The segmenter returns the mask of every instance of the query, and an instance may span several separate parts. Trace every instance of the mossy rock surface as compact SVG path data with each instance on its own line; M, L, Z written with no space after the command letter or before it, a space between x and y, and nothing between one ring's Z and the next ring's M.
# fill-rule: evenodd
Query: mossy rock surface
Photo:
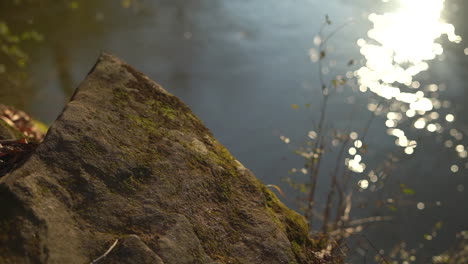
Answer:
M317 249L308 235L307 225L302 217L286 207L224 148L186 105L141 73L112 55L103 54L56 121L51 126L45 139L21 167L0 178L0 263L89 263L103 254L118 239L117 246L98 263L163 263L167 264L218 263L322 263L314 253Z

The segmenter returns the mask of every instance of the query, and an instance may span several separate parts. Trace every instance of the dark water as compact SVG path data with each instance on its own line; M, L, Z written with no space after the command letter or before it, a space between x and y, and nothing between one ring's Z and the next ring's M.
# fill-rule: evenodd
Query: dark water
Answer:
M327 62L334 61L326 78L357 70L366 63L356 43L359 38L368 39L367 33L374 25L367 19L370 13L382 14L399 8L397 1L384 2L363 0L350 2L342 0L324 1L312 0L256 1L251 0L223 1L202 0L196 1L169 0L139 1L136 8L123 8L118 1L82 1L78 9L73 11L51 5L14 14L4 8L0 13L8 20L15 16L34 14L34 27L45 35L46 40L42 44L29 47L32 56L29 72L32 88L27 86L18 90L5 89L0 95L2 102L23 108L47 123L51 123L60 112L70 95L92 66L101 51L112 52L142 71L187 103L230 151L265 183L275 184L286 190L288 197L283 201L292 207L297 208L293 198L297 195L280 179L287 177L290 168L303 168L303 160L291 152L302 143L318 118L322 98L316 65L310 61L309 50L315 47L313 40L324 20L325 13L329 15L333 28L353 18L355 22L337 33L329 42L331 49ZM443 131L436 133L415 129L412 124L417 118L402 122L400 127L419 144L412 155L404 155L403 148L395 146L395 137L387 135L386 115L377 117L372 123L366 141L370 151L363 156L369 169L380 164L389 152L397 153L402 159L391 173L384 189L377 193L368 188L358 190L352 215L356 218L377 215L393 215L395 220L366 227L364 233L376 248L384 249L386 254L401 241L406 241L407 249L417 249L415 263L429 263L432 256L449 248L455 242L455 232L468 229L468 180L465 165L468 160L458 156L453 147L444 147L446 140L452 140L454 145L466 143L466 139L453 139L449 130L455 128L464 136L468 131L467 101L468 57L464 54L465 40L458 44L450 42L445 35L437 42L443 44L444 54L428 62L430 69L413 77L421 83L421 89L429 84L444 84L447 89L437 95L442 101L449 101L451 105L438 111ZM371 114L367 109L372 92L362 93L346 87L343 92L332 97L327 114L333 127L361 132ZM468 40L468 28L465 24L463 15L468 9L465 1L447 0L442 17L454 26L456 34ZM318 192L319 201L324 201L328 184L327 177L322 176ZM376 206L377 201L398 200L397 210ZM325 159L323 175L328 175L327 168L334 168L334 159ZM414 190L414 195L402 195L400 184L404 184ZM443 228L432 235L433 227L438 220L443 222ZM354 176L355 183L367 177L368 170ZM357 250L352 263L364 263ZM454 123L444 121L445 114L454 114ZM286 144L280 140L280 136L289 137L292 143ZM361 63L350 67L346 63L351 59ZM455 174L449 169L455 164L460 167ZM417 209L418 203L424 203L424 210ZM292 109L291 104L299 104L299 110ZM425 233L433 236L432 240L425 238ZM28 25L18 25L18 31ZM362 243L355 239L353 245ZM306 109L303 104L312 104Z

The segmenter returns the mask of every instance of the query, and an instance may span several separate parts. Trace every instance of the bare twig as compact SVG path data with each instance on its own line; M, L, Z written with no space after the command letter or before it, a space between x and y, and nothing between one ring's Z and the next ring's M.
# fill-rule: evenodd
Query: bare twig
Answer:
M349 137L347 137L345 141L342 145L339 152L334 171L332 174L332 178L329 192L328 193L327 201L324 213L324 219L323 223L322 232L327 235L328 229L328 225L330 214L331 208L333 204L333 201L335 193L335 189L338 189L339 192L343 191L339 188L337 177L341 163L341 161L343 157L344 151L349 142Z
M319 32L320 42L318 49L319 49L319 58L318 65L319 63L318 72L323 98L318 126L317 139L314 145L313 150L315 155L310 159L310 185L308 195L307 206L304 214L309 223L309 226L312 227L313 214L315 203L315 195L322 157L325 144L325 135L326 111L330 92L325 82L323 74L323 67L322 62L326 55L325 45L330 38L351 22L348 22L338 27L325 37L323 37L323 32L326 26L332 24L326 15L326 20L321 27Z
M347 226L352 226L365 224L369 223L385 221L389 221L393 219L393 217L389 216L377 216L373 217L369 217L360 219L353 220L348 222Z
M314 206L314 201L317 179L318 181L318 176L323 147L323 132L326 115L327 106L329 93L324 80L323 75L322 68L323 70L322 62L325 56L324 43L321 41L319 45L319 64L318 71L323 99L320 113L320 117L318 125L317 138L313 148L314 156L312 157L310 169L310 186L308 195L307 208L305 212L305 216L309 223L309 226L312 227L313 212ZM321 28L319 33L319 37L322 38L323 30L330 23L327 16L326 19Z
M94 264L98 262L104 258L114 249L117 244L119 240L117 238L115 241L107 251L102 255L91 262L90 264Z
M355 22L353 21L355 20L351 20L347 22L342 24L339 26L326 37L322 42L322 43L326 44L325 43L337 33L345 27Z
M347 189L348 189L351 173L351 170L346 170L343 175L342 177L343 185L341 192L339 194L339 198L335 220L335 226L338 227L340 221L343 221L347 205L348 198L349 197L345 195Z
M349 170L344 173L342 178L343 184L342 192L344 192L340 194L339 192L339 198L337 211L336 215L335 224L337 226L339 221L342 221L344 218L345 209L346 207L344 199L344 195L341 195L348 189L350 180L353 173L353 172ZM375 114L371 112L371 115L367 121L365 126L362 132L361 141L365 143L366 137L367 139L368 132L372 123L375 118ZM377 106L380 106L382 102L380 101Z

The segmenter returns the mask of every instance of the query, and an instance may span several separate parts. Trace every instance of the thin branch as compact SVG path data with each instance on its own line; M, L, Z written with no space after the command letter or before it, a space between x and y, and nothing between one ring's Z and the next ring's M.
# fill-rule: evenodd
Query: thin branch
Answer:
M389 221L393 219L393 217L389 216L378 216L374 217L370 217L349 221L346 227L348 227L365 224L376 222L387 221Z
M335 222L335 226L338 227L338 223L343 219L345 213L347 196L344 195L349 186L349 183L351 172L350 170L346 170L343 175L342 177L343 185L341 192L339 196L339 200L336 215Z
M345 27L355 22L353 21L355 20L350 20L352 21L349 21L345 23L344 23L339 26L326 37L321 43L325 43L324 44L337 33Z
M318 71L323 99L320 113L320 117L318 126L317 139L314 145L313 150L314 154L318 155L318 157L313 156L311 161L310 178L310 186L308 195L307 208L305 212L305 216L308 222L310 227L312 227L312 213L314 205L316 185L318 178L319 169L322 155L321 151L323 150L323 132L326 115L327 103L329 94L323 78L323 74L322 69L323 69L322 62L325 56L323 45L324 43L321 41L319 45L319 64ZM328 16L327 21L323 23L319 33L319 37L322 38L323 31L326 25L328 25Z
M117 244L119 240L120 239L116 239L115 241L107 251L102 255L91 262L90 264L94 264L98 262L104 258L114 249Z
M327 105L330 93L329 89L325 83L324 78L322 62L326 55L325 52L325 45L328 40L352 21L345 23L337 28L329 34L322 40L323 32L326 26L330 24L330 22L327 16L325 21L320 28L319 36L321 40L319 46L319 58L318 65L319 63L318 72L323 98L318 127L317 138L313 150L319 157L312 157L310 175L310 187L308 195L307 208L305 212L305 216L309 223L310 228L312 226L313 212L315 204L315 197L316 187L319 176L321 160L324 148L324 136Z
M323 223L322 232L327 235L328 229L328 223L330 215L331 208L333 204L333 200L335 193L335 189L339 188L337 180L337 177L341 163L341 161L343 157L344 151L349 142L349 137L347 137L345 141L342 145L339 152L337 160L335 165L336 165L333 173L329 192L328 193L327 201L326 206L324 213L324 219ZM340 188L339 191L341 192Z

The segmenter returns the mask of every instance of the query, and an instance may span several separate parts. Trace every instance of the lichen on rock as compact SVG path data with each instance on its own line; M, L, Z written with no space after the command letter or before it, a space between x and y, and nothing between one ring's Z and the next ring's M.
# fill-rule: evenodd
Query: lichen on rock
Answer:
M315 255L316 246L309 236L304 218L284 205L216 140L211 133L184 103L132 67L110 54L103 54L60 115L50 128L44 140L22 166L3 176L0 181L0 263L88 263L102 255L113 241L119 238L119 244L103 259L101 263L163 263L167 264L218 263L322 263Z

